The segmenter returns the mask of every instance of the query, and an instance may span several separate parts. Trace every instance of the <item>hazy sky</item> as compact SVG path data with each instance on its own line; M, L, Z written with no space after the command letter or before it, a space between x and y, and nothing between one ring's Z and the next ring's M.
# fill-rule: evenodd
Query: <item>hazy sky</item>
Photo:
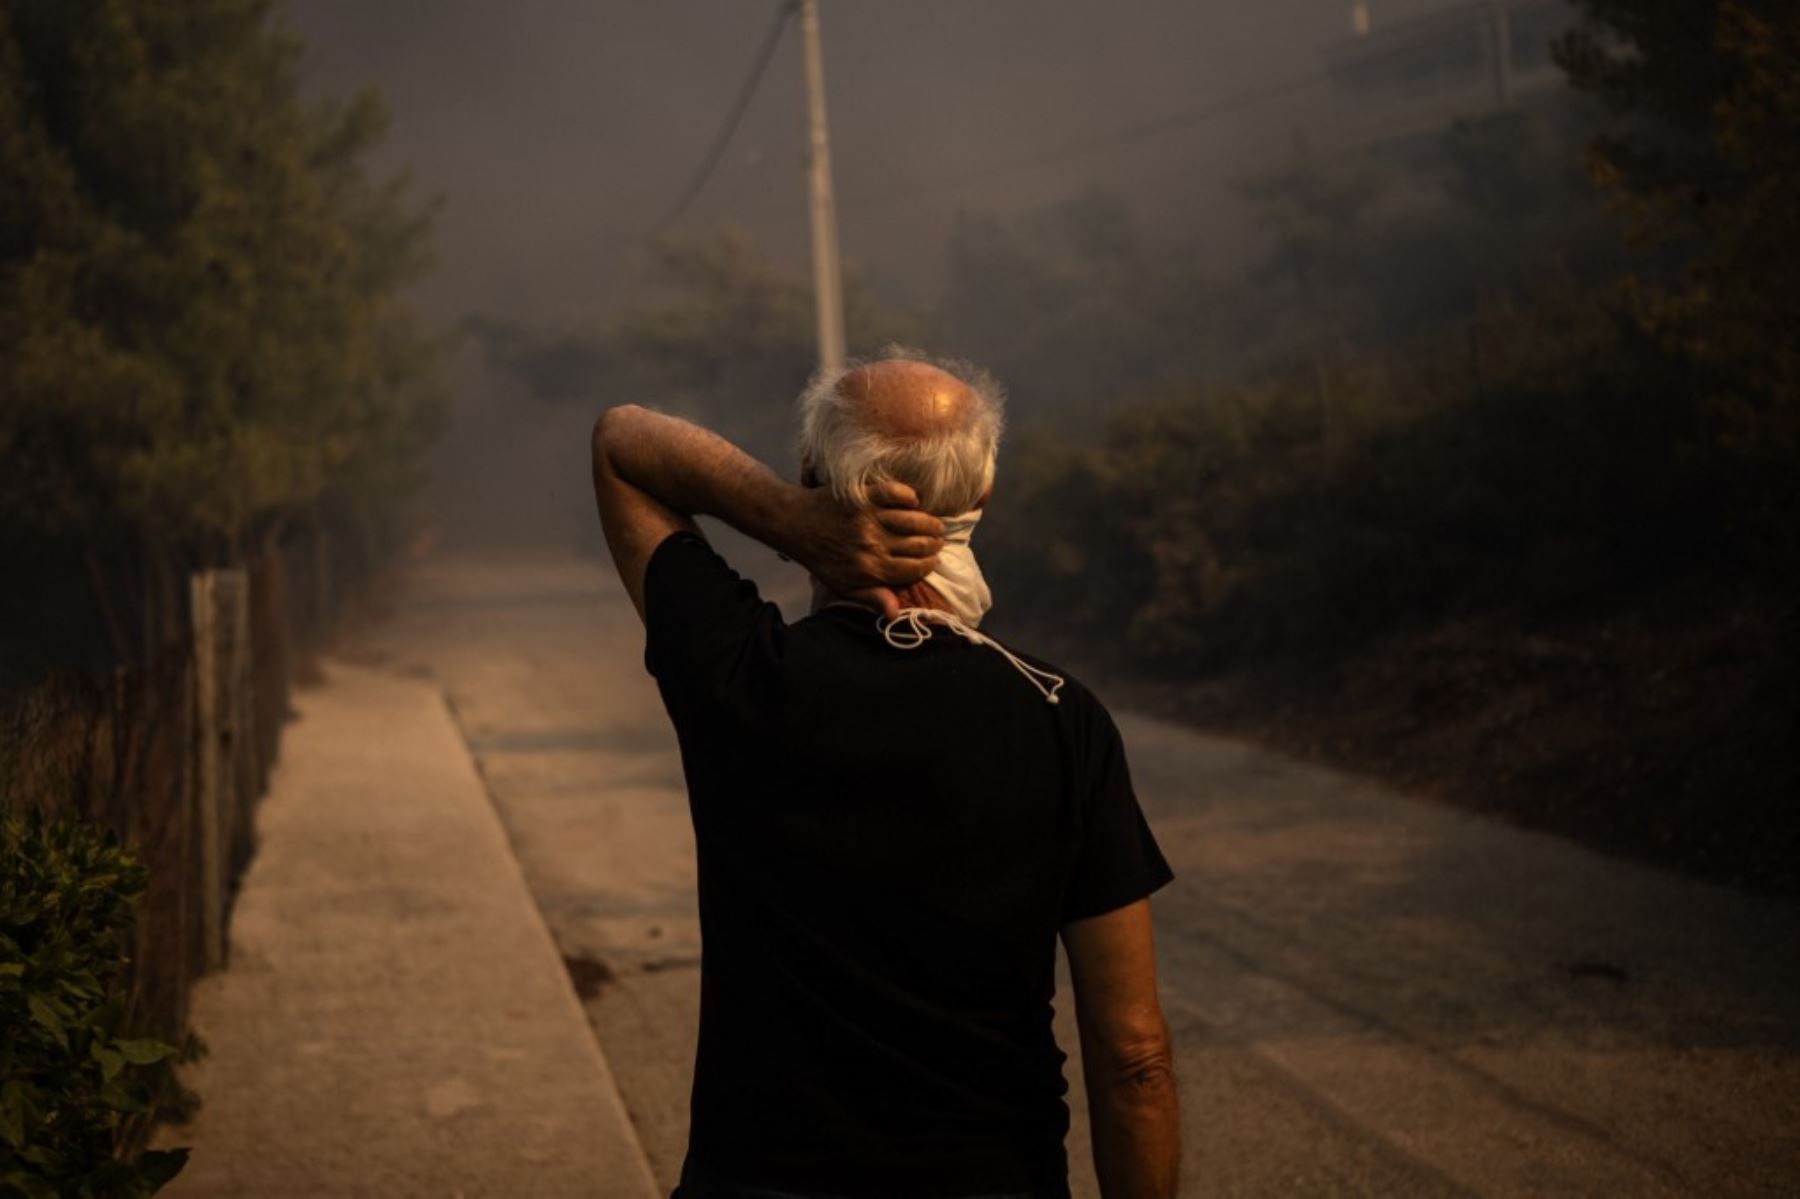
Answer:
M929 302L942 276L947 234L958 210L1011 212L1110 188L1159 225L1199 242L1207 261L1242 259L1253 225L1227 187L1252 167L1287 155L1296 125L1323 126L1332 113L1323 88L1029 170L1011 164L1321 72L1320 47L1350 32L1350 0L820 0L843 249L886 298ZM776 7L766 0L289 0L289 23L310 43L309 81L321 96L342 96L367 83L385 91L395 122L377 165L386 172L409 168L422 193L445 198L435 241L440 266L417 290L425 315L445 325L477 312L553 332L589 326L645 280L643 242L684 188L739 90ZM490 369L470 346L441 373L455 404L452 429L439 448L427 504L450 537L506 545L594 543L584 458L592 405L545 406ZM696 230L733 222L796 271L808 268L803 92L797 23L792 24L730 151L683 225ZM1373 0L1376 23L1467 0Z
M396 121L381 163L411 169L422 190L446 198L437 241L441 268L420 292L428 312L447 321L476 310L554 326L577 325L629 290L635 248L679 195L738 89L775 8L774 0L380 0L292 0L288 20L310 42L310 80L326 96L374 83L387 93ZM1261 0L1233 3L1174 0L822 0L822 29L844 252L882 283L914 292L929 288L943 257L943 235L958 208L1012 210L1108 186L1154 217L1202 225L1243 163L1285 147L1295 125L1318 113L1319 92L1103 150L961 184L944 182L1318 71L1320 45L1348 31L1348 0ZM803 98L797 22L790 29L730 152L684 224L696 228L732 221L796 267L806 265ZM1377 21L1440 4L1374 0Z

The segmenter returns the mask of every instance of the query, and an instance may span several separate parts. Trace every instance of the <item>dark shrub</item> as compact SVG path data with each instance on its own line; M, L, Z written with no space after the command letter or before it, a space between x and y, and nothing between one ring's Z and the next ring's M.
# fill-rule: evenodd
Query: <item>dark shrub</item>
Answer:
M145 1068L170 1058L177 1052L165 1043L125 1035L123 998L117 984L124 957L121 947L147 876L132 854L101 828L71 818L47 822L34 815L0 820L0 1196L44 1198L149 1196L181 1171L187 1150L144 1152L127 1161L118 1154L121 1121L148 1108Z

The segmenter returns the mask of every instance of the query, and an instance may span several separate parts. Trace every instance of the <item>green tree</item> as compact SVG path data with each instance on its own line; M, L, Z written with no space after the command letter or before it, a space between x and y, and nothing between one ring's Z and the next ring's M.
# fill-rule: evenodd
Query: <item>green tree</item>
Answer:
M138 641L122 609L143 611L143 640L159 637L174 565L234 562L333 491L366 494L393 482L430 428L432 406L415 385L430 360L429 342L407 323L397 290L422 264L427 215L411 207L400 186L373 185L362 164L383 123L379 101L367 93L341 109L314 112L300 100L299 43L273 25L270 0L13 0L0 6L0 446L10 467L0 482L0 523L10 534L80 544L121 654Z
M1703 400L1701 449L1729 466L1736 476L1746 534L1788 567L1800 567L1800 534L1792 518L1800 498L1800 340L1792 319L1800 304L1800 85L1800 10L1789 0L1579 0L1584 23L1556 45L1557 56L1575 86L1602 99L1615 114L1617 126L1591 148L1589 169L1615 200L1637 242L1648 250L1645 269L1626 282L1633 313L1680 382Z

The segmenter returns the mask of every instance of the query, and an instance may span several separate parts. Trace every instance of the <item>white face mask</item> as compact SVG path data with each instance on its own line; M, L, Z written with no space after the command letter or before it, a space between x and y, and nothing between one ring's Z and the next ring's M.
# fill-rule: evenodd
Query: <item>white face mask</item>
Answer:
M965 624L976 627L992 606L992 597L970 545L973 531L982 514L979 509L945 519L944 546L938 558L938 566L925 580Z

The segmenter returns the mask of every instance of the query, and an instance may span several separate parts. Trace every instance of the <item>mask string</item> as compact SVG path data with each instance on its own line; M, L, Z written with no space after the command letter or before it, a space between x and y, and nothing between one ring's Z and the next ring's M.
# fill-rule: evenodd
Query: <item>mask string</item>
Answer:
M918 648L933 636L932 622L940 623L958 635L977 645L984 645L999 652L1040 692L1049 704L1059 703L1058 693L1065 684L1064 678L1024 661L997 641L970 627L954 614L931 608L910 607L901 610L899 616L891 620L877 616L876 626L888 644L896 648L909 650Z

